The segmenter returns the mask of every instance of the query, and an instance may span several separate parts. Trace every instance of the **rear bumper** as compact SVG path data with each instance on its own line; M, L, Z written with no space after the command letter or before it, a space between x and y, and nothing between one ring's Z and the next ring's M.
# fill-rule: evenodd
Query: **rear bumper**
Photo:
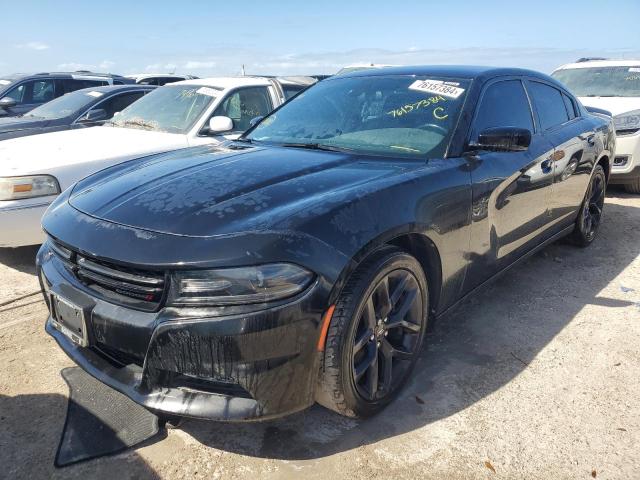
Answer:
M319 361L316 347L322 313L327 297L326 290L319 281L301 295L275 307L233 315L211 310L164 308L157 312L143 312L109 303L90 293L49 250L45 243L38 254L38 272L46 299L52 294L71 300L85 311L89 346L81 347L55 328L50 316L45 329L75 362L91 375L156 413L226 421L245 421L277 417L299 411L313 404Z

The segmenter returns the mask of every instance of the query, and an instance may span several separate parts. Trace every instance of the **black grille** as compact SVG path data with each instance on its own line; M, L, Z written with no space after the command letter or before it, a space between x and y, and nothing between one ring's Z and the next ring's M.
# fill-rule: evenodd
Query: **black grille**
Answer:
M158 307L163 297L166 284L164 272L150 271L127 268L81 254L63 246L54 240L50 239L51 249L73 275L84 285L101 296L108 300L143 310L152 311Z

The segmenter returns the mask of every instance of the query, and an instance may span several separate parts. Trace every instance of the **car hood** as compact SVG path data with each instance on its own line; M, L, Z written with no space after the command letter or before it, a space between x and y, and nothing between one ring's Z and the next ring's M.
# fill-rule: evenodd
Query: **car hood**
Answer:
M282 221L298 214L309 216L314 214L312 207L322 205L325 209L335 201L350 201L348 193L361 188L375 188L375 182L425 165L421 161L400 162L333 152L322 152L280 147L255 147L236 150L222 146L208 146L188 149L129 162L101 172L78 183L68 199L73 207L93 217L119 224L160 233L199 237L233 234L241 232L279 229Z
M631 111L640 109L640 97L579 97L579 99L584 106L599 108L611 112L614 116Z
M58 169L108 160L124 161L133 158L188 146L186 135L156 132L134 129L108 127L104 126L50 133L34 136L11 139L0 142L0 176L10 176L49 173Z
M0 133L8 133L10 132L28 129L39 128L47 125L51 121L42 118L30 117L9 117L7 118L0 118Z

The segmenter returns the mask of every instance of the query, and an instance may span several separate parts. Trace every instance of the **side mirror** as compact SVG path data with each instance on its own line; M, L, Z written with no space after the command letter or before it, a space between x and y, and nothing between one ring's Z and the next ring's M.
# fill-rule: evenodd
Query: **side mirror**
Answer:
M209 120L208 131L207 133L211 135L215 134L219 134L231 131L234 127L232 119L226 116L214 116Z
M83 116L79 121L82 123L87 123L96 122L107 119L107 113L105 109L92 109Z
M252 127L254 126L264 118L264 116L259 116L252 118L249 123L249 126Z
M1 99L0 100L0 108L7 109L11 108L17 105L17 101L14 99L10 97L5 97Z
M531 143L532 135L528 129L513 127L495 127L486 129L479 133L477 142L469 144L469 148L479 150L500 151L509 152L526 151Z

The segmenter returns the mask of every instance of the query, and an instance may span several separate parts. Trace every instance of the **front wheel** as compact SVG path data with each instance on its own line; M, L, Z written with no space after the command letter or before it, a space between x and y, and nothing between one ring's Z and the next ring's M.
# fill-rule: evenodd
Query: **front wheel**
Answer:
M373 254L361 264L345 285L337 301L326 342L323 373L321 372L317 400L322 405L343 415L360 418L368 417L379 412L396 397L409 377L418 358L427 324L428 300L427 280L419 263L414 257L394 248L385 248Z
M573 232L571 236L573 243L581 247L587 247L592 243L596 236L601 224L602 216L604 205L607 182L603 167L598 164L595 168L588 186L586 194Z

